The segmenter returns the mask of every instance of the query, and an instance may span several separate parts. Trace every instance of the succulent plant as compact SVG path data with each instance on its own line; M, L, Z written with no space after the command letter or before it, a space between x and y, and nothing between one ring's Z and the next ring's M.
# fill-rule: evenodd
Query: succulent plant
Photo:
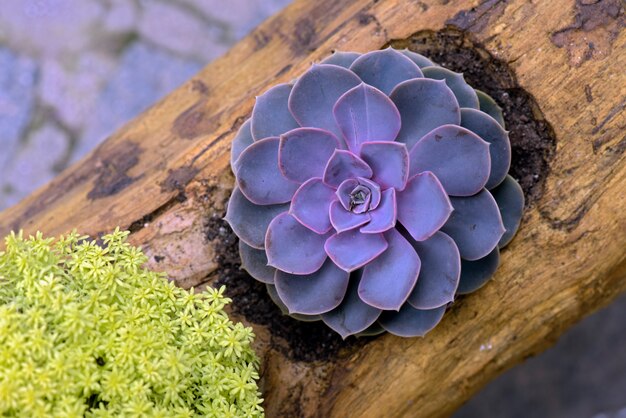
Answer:
M401 336L422 336L438 323L456 294L475 291L491 277L499 262L499 250L511 240L520 223L524 200L520 186L508 174L511 156L510 145L500 108L489 96L468 86L461 75L434 64L414 51L388 49L363 54L338 52L310 68L293 83L277 85L258 97L250 119L244 123L232 144L231 165L237 179L225 217L239 238L242 266L256 279L266 284L271 298L287 313L302 320L321 320L341 335L370 335L385 331Z
M0 415L4 417L236 417L260 417L264 415L256 382L258 359L250 345L254 336L251 329L231 322L223 308L230 300L223 295L224 289L212 289L199 293L178 288L163 275L143 268L148 257L125 241L129 232L117 231L102 238L104 247L75 233L53 240L38 235L25 240L21 233L6 237L6 250L0 253Z

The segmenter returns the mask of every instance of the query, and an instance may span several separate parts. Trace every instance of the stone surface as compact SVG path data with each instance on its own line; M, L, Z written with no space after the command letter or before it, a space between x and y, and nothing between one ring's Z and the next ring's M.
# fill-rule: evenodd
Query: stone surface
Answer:
M100 17L104 14L105 10L101 2L94 0L1 0L0 5L0 42L23 53L27 53L36 56L57 56L63 53L77 53L89 50L96 41L100 42L98 29L101 25Z
M230 0L225 5L223 0L181 0L182 3L189 5L197 10L201 11L207 18L216 20L225 24L228 29L228 35L234 39L238 39L243 36L267 17L274 14L284 7L291 3L291 0Z
M127 0L111 0L109 3L109 7L103 21L103 30L112 34L119 33L129 33L133 32L136 26L139 15L139 7L135 2Z
M33 144L44 146L55 143L58 132L47 128L42 130L34 141L30 126L56 126L69 140L68 156L54 166L60 169L83 156L111 133L173 89L210 61L225 52L233 43L266 18L288 4L291 0L233 0L228 2L209 0L0 0L0 146L0 210L22 199L53 174L42 162L39 174L35 172L37 168L37 150ZM6 174L12 167L29 173L26 179ZM29 189L28 178L33 179Z
M95 104L94 113L97 117L88 119L86 128L73 153L72 160L80 158L127 121L147 108L156 101L188 79L202 67L202 63L183 59L168 52L143 43L138 42L131 44L122 55L117 69L111 74L109 79L99 96Z
M24 195L52 180L59 171L60 165L67 156L70 143L67 134L54 125L46 124L32 133L26 140L25 146L21 148L3 170L2 180L5 186L4 190L12 191L4 198L7 205L16 203L20 196Z
M153 1L141 1L142 13L139 20L138 29L140 35L160 46L183 55L206 62L216 58L228 49L228 45L224 43L225 39L225 28L202 19L199 13L194 13L172 3Z
M19 141L30 121L35 95L35 81L37 69L36 64L33 60L16 54L5 48L0 48L0 174L5 171L4 169L17 150Z
M43 103L54 109L56 116L62 123L75 130L82 130L94 114L96 102L103 88L114 69L115 63L113 59L105 54L87 52L71 60L60 61L50 58L42 59L41 72L39 83L39 95Z

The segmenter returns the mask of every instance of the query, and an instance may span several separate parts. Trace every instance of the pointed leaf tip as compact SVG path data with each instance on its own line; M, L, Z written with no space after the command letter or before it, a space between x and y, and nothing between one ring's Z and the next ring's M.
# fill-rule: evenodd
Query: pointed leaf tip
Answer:
M356 228L348 231L342 232L331 236L325 243L325 250L329 257L341 268L346 271L351 272L365 265L373 260L386 250L388 245L383 234L362 234Z
M495 200L488 190L484 189L476 195L467 197L452 197L451 200L454 210L446 224L442 227L442 231L449 235L454 240L458 247L462 258L469 260L477 260L489 254L498 244L505 231L500 212Z
M408 299L408 303L417 309L434 309L445 305L453 300L458 286L461 268L461 261L459 251L455 243L448 235L439 231L427 240L419 242L411 241L422 262L420 273L416 285Z
M366 178L370 178L373 173L371 168L359 157L349 151L343 150L335 150L328 162L325 169L323 179L325 183L335 188L339 187L344 180L361 177Z
M405 189L397 194L397 201L398 219L416 241L422 241L429 238L443 226L450 216L453 210L451 202L441 184L435 175L431 172L427 171L416 175L410 178Z
M447 194L454 196L471 196L480 191L486 184L489 178L491 169L489 144L477 135L465 128L454 125L443 125L433 130L420 139L410 151L410 176L426 171L432 171L443 186Z
M238 186L247 199L258 205L279 204L289 202L297 189L298 184L284 177L279 168L278 163L279 138L271 137L258 141L251 145L242 152L235 164L237 181Z
M312 178L301 185L294 195L290 207L290 214L294 216L300 223L318 234L326 234L332 227L329 215L330 204L336 200L335 190L323 183L322 178Z
M445 82L424 78L407 80L395 87L390 96L400 113L401 117L401 128L396 141L405 143L409 149L421 138L429 132L438 127L446 124L459 125L460 121L460 109L457 101L452 91L446 86Z
M446 310L446 306L444 306L430 310L419 310L414 308L407 303L403 305L399 312L383 312L378 322L384 329L393 334L402 337L422 337L436 326L441 320Z
M289 213L284 213L273 219L268 228L265 239L265 246L269 264L285 272L293 274L310 274L318 270L327 258L324 247L327 236L318 234L305 227Z
M342 134L333 116L333 108L338 99L346 92L361 83L359 77L350 70L336 65L322 64L315 64L295 83L289 98L288 106L295 119L304 127L314 127L328 130L340 138Z
M335 135L328 131L316 128L298 128L285 133L280 136L278 163L282 174L288 179L300 183L302 183L314 177L322 177L325 168L328 161L336 149L340 148L340 142Z
M290 314L318 315L328 312L336 308L341 303L347 290L349 279L349 274L335 265L331 260L327 259L320 269L308 275L299 275L289 274L278 270L275 277L276 288L280 298L288 308Z
M270 137L278 136L299 126L291 114L288 108L288 99L293 87L291 84L280 84L271 88L266 92L257 98L252 112L251 121L251 132L255 141Z
M355 60L350 68L353 71L366 83L377 88L388 96L398 84L407 80L423 77L422 71L410 58L392 48L388 48L383 50L373 51L364 54Z
M391 229L384 234L388 247L383 253L364 267L358 290L360 298L365 302L370 305L383 310L399 310L409 296L414 287L417 280L421 264L419 257L409 242L395 229Z
M341 96L333 108L333 113L336 121L343 134L349 149L354 153L358 153L361 144L368 141L394 141L400 129L400 114L391 100L379 90L362 82Z

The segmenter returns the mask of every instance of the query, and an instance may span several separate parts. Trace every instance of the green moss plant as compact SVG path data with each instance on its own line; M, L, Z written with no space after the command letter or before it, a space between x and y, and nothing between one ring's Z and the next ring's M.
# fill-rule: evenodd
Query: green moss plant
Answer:
M230 300L223 295L224 287L199 293L178 288L163 275L143 268L147 258L140 249L126 242L128 233L118 230L102 238L103 246L73 232L56 240L38 235L25 239L20 232L6 237L6 250L0 253L0 415L30 417L107 417L111 416L182 417L202 416L215 417L257 417L263 415L256 379L258 360L250 345L254 337L251 329L230 321L223 309Z

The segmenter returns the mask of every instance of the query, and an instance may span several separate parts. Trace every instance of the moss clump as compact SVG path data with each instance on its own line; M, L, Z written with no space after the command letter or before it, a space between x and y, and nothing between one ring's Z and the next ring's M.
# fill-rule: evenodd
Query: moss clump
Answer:
M223 295L224 288L198 293L177 288L162 275L141 267L147 259L141 250L126 243L127 232L117 231L103 238L103 247L75 233L57 239L44 239L41 234L27 239L15 234L6 237L6 251L0 254L0 416L61 417L139 416L188 417L194 416L227 417L254 417L264 415L256 383L258 360L250 345L254 336L251 329L231 322L222 308L231 301Z

